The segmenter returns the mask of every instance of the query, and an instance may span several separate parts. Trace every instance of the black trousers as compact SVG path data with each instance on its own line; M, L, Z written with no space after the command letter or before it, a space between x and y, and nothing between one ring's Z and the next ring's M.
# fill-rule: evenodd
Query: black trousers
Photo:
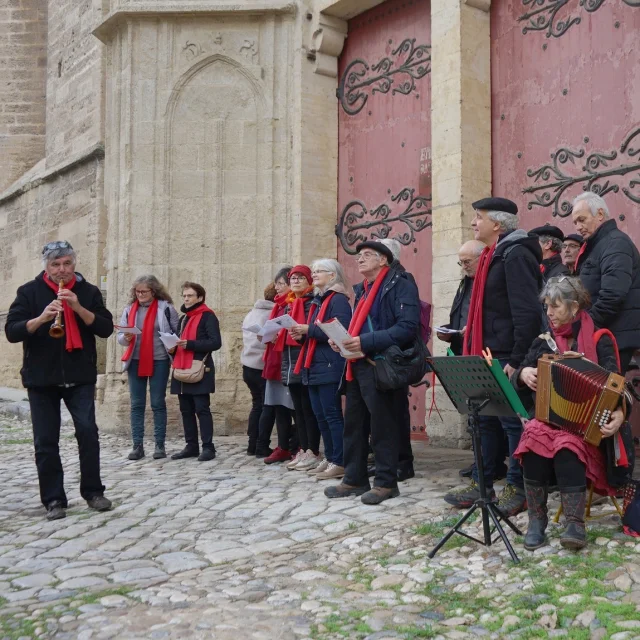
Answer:
M523 473L525 481L532 480L540 484L552 485L557 483L561 492L570 489L575 491L577 487L586 487L586 468L575 453L567 449L560 449L553 459L540 456L532 452L528 452L523 455Z
M60 501L65 508L68 501L64 489L64 481L63 470L59 452L59 441L61 424L60 401L64 402L72 417L79 450L80 466L80 494L86 500L103 495L105 488L101 482L98 428L95 419L95 385L79 385L71 387L63 387L53 386L28 389L34 439L35 457L38 474L41 500L45 506L54 501Z
M278 446L284 450L293 451L297 450L298 446L298 436L297 431L293 422L293 411L282 405L264 405L260 420L257 450L263 452L269 447L273 426L275 421L277 429Z
M369 486L367 467L369 425L376 470L374 482L375 486L393 488L397 486L397 475L400 433L405 418L397 411L406 396L405 389L388 392L381 392L376 389L373 368L367 361L353 362L354 380L347 383L344 433L344 454L345 474L343 483L354 486Z
M320 440L321 436L315 415L313 411L309 395L308 388L302 384L290 384L288 386L295 409L296 423L300 448L305 451L310 449L316 456L319 452Z
M397 413L401 420L399 431L398 456L398 467L407 470L413 469L413 456L411 442L411 422L408 389L405 388L402 395L398 394L397 398L399 403Z
M258 439L260 418L262 413L265 393L266 381L262 376L262 370L248 367L243 365L243 380L249 389L252 397L252 406L249 414L247 434L251 445L255 445Z
M186 394L178 394L179 404L183 422L183 426L186 444L195 449L199 449L198 434L198 423L199 421L200 435L202 442L203 448L215 449L212 441L213 435L213 420L210 408L210 394L198 394L194 395Z

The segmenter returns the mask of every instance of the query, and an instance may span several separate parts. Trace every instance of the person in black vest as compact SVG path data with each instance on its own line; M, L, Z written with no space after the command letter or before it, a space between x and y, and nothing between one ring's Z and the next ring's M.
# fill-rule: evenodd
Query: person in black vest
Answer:
M575 268L577 257L581 247L584 243L584 239L578 234L570 234L565 237L562 247L562 257L563 263L568 269L570 274L575 273Z
M471 221L475 238L487 245L481 256L474 282L463 351L463 355L482 355L482 350L488 347L509 378L524 359L534 338L542 331L543 313L538 297L542 279L540 269L542 253L537 237L518 228L517 205L512 201L502 198L487 198L473 203L477 216ZM513 457L522 433L520 418L480 416L479 421L482 449L482 459L487 489L490 496L495 496L493 489L504 433L508 436L510 460L506 485L497 504L506 515L515 515L526 506L521 466ZM446 494L445 501L462 509L471 506L479 496L478 475L475 470L471 486Z
M616 221L610 218L609 210L603 198L592 192L584 192L574 199L572 218L577 231L585 241L577 258L576 271L591 297L592 305L588 312L598 327L609 329L616 339L620 357L621 370L624 375L628 369L634 351L640 347L640 255L637 248L629 236L617 228Z
M111 313L105 308L100 290L75 272L76 253L68 241L54 241L44 246L42 253L44 270L33 280L21 286L9 310L5 327L6 338L12 343L23 342L23 366L21 372L23 385L28 391L41 500L47 511L47 519L53 520L65 517L67 505L59 446L61 421L60 402L64 401L72 417L80 455L80 493L92 510L107 511L113 505L104 495L105 488L101 480L98 429L95 418L95 387L97 378L95 337L109 338L114 328ZM54 338L50 333L53 321L58 322L59 317L65 334Z
M564 233L558 227L547 224L533 229L529 233L537 235L542 251L542 262L541 271L543 275L543 283L546 283L550 278L569 274L569 269L563 264L561 253L563 247Z

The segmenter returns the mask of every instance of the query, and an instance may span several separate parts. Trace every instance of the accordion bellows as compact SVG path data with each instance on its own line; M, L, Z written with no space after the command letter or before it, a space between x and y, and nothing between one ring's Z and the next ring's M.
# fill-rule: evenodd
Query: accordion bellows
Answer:
M624 377L610 372L583 357L546 355L538 360L536 403L535 418L553 426L580 436L588 443L598 446L602 438L600 428L610 420L611 413L617 408L624 390Z

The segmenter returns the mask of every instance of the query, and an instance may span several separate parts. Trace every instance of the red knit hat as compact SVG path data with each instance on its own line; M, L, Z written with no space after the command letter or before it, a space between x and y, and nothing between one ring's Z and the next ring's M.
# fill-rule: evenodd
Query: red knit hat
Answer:
M312 278L311 271L309 267L305 265L297 265L290 270L288 274L289 279L296 273L304 276L307 280L310 285L312 282Z

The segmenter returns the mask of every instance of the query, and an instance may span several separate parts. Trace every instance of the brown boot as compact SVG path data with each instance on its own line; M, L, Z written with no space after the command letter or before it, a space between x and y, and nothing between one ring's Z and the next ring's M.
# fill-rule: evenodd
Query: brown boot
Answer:
M337 498L355 496L359 496L367 492L370 488L367 486L356 486L340 483L340 484L329 487L324 490L324 495L329 498Z
M566 527L560 538L561 545L565 548L577 550L584 548L587 544L586 537L585 515L586 503L586 487L568 487L566 488L561 488L561 500L563 509L563 513L566 521Z
M379 487L375 487L362 495L361 500L364 504L371 505L376 505L388 499L400 496L399 491L397 487L391 488Z
M531 551L541 547L547 544L547 537L545 533L548 522L548 513L547 506L548 490L547 485L531 480L524 478L525 492L528 508L529 523L527 532L524 538L524 548Z

